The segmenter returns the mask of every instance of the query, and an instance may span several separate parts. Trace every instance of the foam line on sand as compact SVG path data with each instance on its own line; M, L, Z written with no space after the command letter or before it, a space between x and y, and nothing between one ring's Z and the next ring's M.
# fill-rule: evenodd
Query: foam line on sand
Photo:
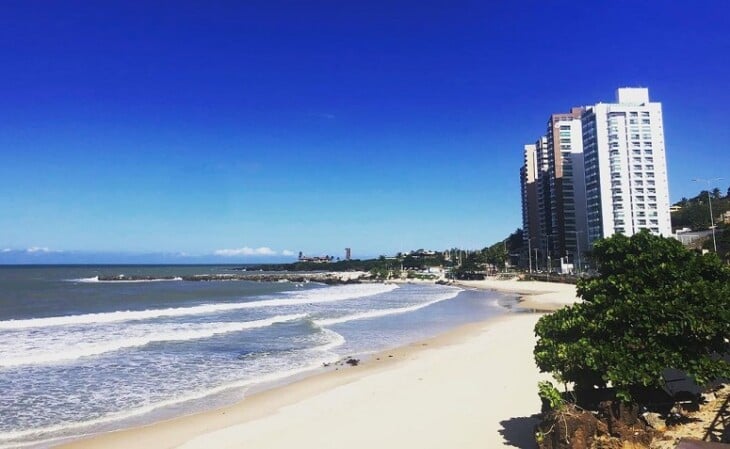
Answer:
M253 447L260 448L283 448L302 447L363 449L412 447L429 448L457 447L466 448L532 447L533 430L540 407L535 384L547 376L539 373L531 356L535 340L533 329L540 314L507 314L489 321L467 325L432 339L378 354L359 366L342 367L277 388L256 394L233 406L136 428L104 434L69 444L74 448L174 448L196 449Z

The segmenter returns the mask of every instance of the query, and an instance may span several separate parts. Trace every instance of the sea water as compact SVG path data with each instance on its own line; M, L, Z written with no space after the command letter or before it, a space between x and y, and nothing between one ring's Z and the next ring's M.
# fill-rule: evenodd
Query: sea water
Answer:
M370 283L332 286L275 282L223 281L181 281L185 275L231 273L229 266L28 266L24 267L0 267L0 447L44 447L69 439L225 405L243 399L248 389L308 372L350 355L357 356L430 337L458 325L502 314L509 299L496 293L467 291L451 286ZM98 277L118 274L169 277L173 280L98 282Z

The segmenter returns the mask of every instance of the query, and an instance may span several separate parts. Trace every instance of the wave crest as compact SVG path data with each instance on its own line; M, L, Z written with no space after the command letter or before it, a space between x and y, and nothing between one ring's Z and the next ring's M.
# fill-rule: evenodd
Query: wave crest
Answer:
M60 350L55 349L43 351L23 351L22 355L12 356L3 356L0 360L0 367L12 367L24 365L32 365L47 364L78 359L84 357L93 356L128 348L139 347L152 343L166 341L184 341L208 338L217 335L265 327L278 323L298 320L308 316L304 314L294 314L292 315L284 315L255 321L226 323L209 323L193 329L180 329L147 335L127 338L106 342L81 344Z
M11 330L68 325L93 324L152 319L162 317L174 317L190 315L197 315L252 308L287 306L331 302L346 300L375 295L391 291L399 287L389 284L358 284L354 285L340 286L313 289L302 292L287 292L287 298L281 299L273 299L233 303L207 304L197 306L159 309L149 309L137 311L121 311L26 319L0 321L0 330Z

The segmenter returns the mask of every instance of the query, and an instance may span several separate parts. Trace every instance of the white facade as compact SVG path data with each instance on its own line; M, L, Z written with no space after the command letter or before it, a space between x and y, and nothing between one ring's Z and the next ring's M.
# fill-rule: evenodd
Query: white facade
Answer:
M617 103L605 104L601 103L588 107L582 116L586 190L588 239L590 243L599 238L607 237L619 232L629 236L647 228L654 234L671 236L668 184L661 103L649 101L648 88L620 88L617 92Z
M545 235L550 234L552 229L551 225L550 202L549 177L549 154L547 140L547 136L542 136L535 142L535 150L537 169L537 188L538 230L537 235L533 236L534 240L532 244L537 246L537 248L544 248L546 244Z

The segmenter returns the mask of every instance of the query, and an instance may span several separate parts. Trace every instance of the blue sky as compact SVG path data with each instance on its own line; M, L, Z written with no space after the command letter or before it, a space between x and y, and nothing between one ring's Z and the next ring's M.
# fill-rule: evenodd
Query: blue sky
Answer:
M0 19L0 262L57 260L72 261L238 261L287 259L283 251L341 255L350 246L356 258L418 248L482 247L500 240L521 225L518 173L522 147L543 133L548 115L578 105L613 100L617 86L649 86L651 99L663 102L671 199L694 195L701 188L690 179L725 176L719 186L724 192L730 184L730 61L730 7L724 2L469 2L317 2L248 1L244 2L71 2L5 1Z

